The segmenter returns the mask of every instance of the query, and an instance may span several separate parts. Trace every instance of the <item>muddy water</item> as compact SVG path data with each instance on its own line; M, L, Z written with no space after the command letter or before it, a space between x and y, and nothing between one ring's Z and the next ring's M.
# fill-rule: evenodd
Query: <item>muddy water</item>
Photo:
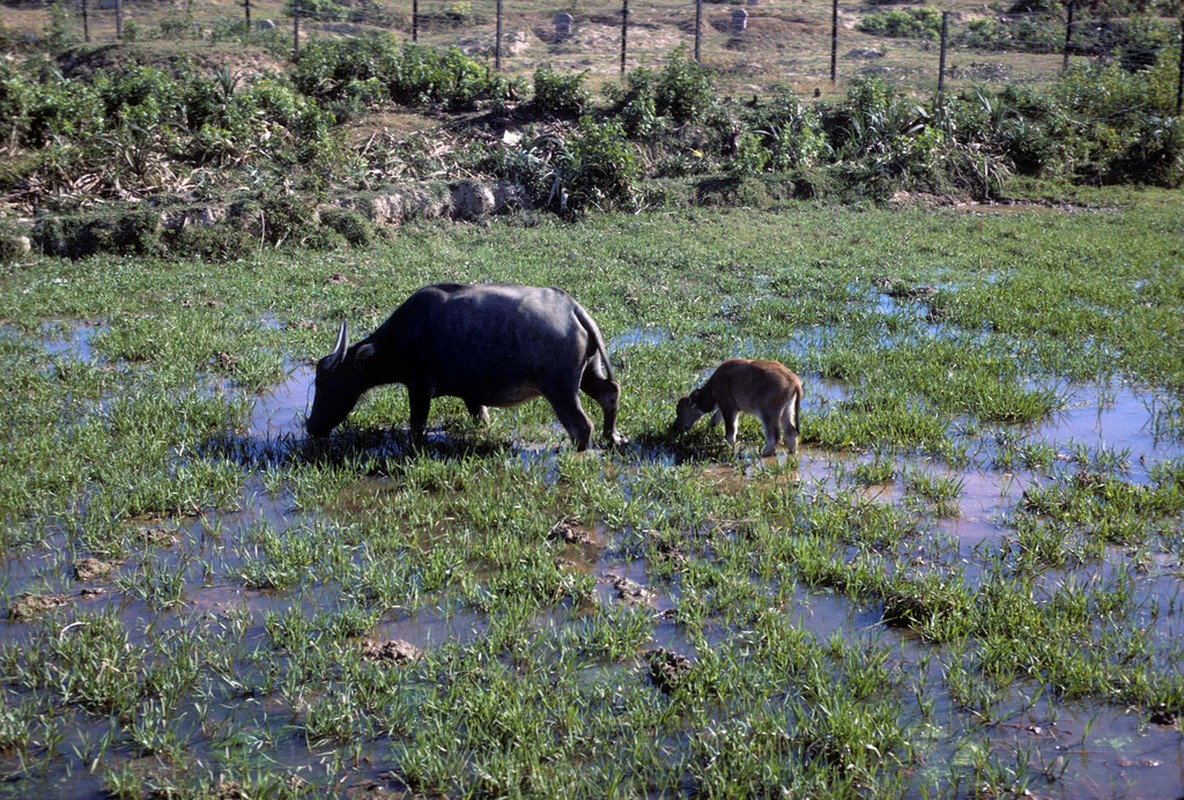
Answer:
M311 407L315 369L312 365L299 365L292 370L285 381L258 397L249 424L249 436L255 440L270 441L301 434L308 411Z
M1180 797L1184 792L1184 752L1178 727L1152 724L1130 710L1105 706L1029 705L1017 696L996 711L1001 719L985 730L996 752L1034 763L1069 765L1051 797ZM247 616L246 642L261 646L266 637L262 620L266 612L286 610L296 601L284 594L247 590L229 578L240 564L233 546L252 525L267 524L281 532L300 521L288 497L269 495L253 477L242 494L240 511L216 511L205 517L178 522L178 544L155 548L153 558L167 566L203 556L218 565L221 578L205 584L195 566L189 573L184 609L164 626L176 624L179 618ZM1047 442L1065 465L1080 446L1096 458L1127 450L1125 478L1144 482L1154 464L1184 456L1184 443L1154 435L1155 395L1123 385L1114 387L1068 386L1066 408L1048 421L1015 432L1028 441ZM963 553L1006 536L1005 518L1025 489L1047 478L1030 470L1003 472L990 468L990 452L982 452L963 470L897 455L894 481L861 488L875 502L902 504L907 498L899 477L904 468L915 468L961 480L958 515L931 520L931 528L960 541ZM671 619L678 600L672 589L651 586L645 560L625 557L614 546L612 534L599 527L566 549L576 568L594 576L596 603L627 603L651 610L659 619L653 644L693 656L693 648ZM296 366L286 380L258 398L239 442L245 468L253 470L268 458L292 455L302 446L301 428L311 399L312 366ZM822 642L837 634L851 641L895 642L904 663L920 664L927 652L921 644L881 626L879 608L862 608L837 595L799 591L785 610L795 622ZM486 627L482 616L469 610L428 608L416 614L390 613L372 631L373 639L400 639L422 648L479 637ZM850 471L866 454L835 454L803 446L790 479L820 492L850 484ZM965 769L965 754L941 745L977 728L978 723L939 697L931 763L948 780L947 760ZM44 550L8 560L6 581L10 587L39 580L36 576L58 572L56 552L65 551L65 534L47 538ZM756 442L748 442L741 462L709 463L700 467L704 481L740 487L761 472ZM527 444L509 455L546 481L558 479L555 449ZM45 344L50 353L86 360L94 358L88 342L98 328L85 325ZM102 785L93 777L65 778L47 780L44 793L54 797L97 795ZM127 620L152 619L158 612L110 591L85 603L116 608ZM813 380L805 414L843 399L841 384ZM1175 560L1166 556L1156 567L1165 574L1146 591L1170 594L1177 585ZM1179 621L1166 618L1148 627L1167 649L1177 640ZM613 341L616 347L665 342L662 332L640 330ZM12 641L24 632L19 624L3 623L0 636ZM323 608L334 606L336 599L313 595L298 601ZM733 633L720 625L704 631L709 644ZM655 453L645 460L675 463L672 453ZM298 747L287 756L297 765L308 756ZM774 456L781 466L793 467L786 453ZM881 311L896 314L901 310L894 306Z

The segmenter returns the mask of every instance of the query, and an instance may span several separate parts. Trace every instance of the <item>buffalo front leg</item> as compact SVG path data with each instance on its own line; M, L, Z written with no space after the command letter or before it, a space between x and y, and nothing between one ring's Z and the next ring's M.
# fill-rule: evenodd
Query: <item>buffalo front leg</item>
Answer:
M619 434L616 428L616 420L619 406L620 390L619 383L600 376L589 366L583 374L580 387L582 391L595 401L602 409L604 418L603 429L604 436L610 447L624 445L628 443L627 439Z
M564 427L574 444L577 451L583 451L587 449L593 428L590 420L580 405L577 394L572 394L559 397L547 397L559 421Z
M417 444L422 443L427 423L432 395L430 390L408 388L409 408L409 428L412 441Z

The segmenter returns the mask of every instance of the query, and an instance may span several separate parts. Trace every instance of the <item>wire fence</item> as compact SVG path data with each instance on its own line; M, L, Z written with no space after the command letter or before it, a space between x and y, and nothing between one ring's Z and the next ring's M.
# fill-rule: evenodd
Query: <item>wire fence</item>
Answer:
M1132 71L1165 62L1176 71L1178 115L1184 92L1184 20L1093 18L1070 2L1058 13L941 12L927 7L845 7L832 0L747 0L747 5L661 0L559 0L550 6L539 0L355 0L352 6L329 0L235 0L239 12L228 17L227 6L202 6L194 2L165 4L152 0L76 0L76 32L90 42L136 39L190 39L232 43L248 37L268 44L277 54L294 55L316 38L385 31L407 41L457 48L502 72L524 75L544 64L607 79L638 66L661 66L680 45L697 60L716 68L725 87L739 92L778 82L819 94L838 90L856 77L881 74L929 91L946 91L958 85L1048 81L1079 59L1117 60Z

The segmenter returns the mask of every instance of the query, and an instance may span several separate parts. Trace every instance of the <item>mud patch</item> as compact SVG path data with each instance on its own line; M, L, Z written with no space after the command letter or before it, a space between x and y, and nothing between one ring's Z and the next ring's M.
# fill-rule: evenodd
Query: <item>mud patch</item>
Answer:
M10 607L7 615L10 620L20 622L31 620L59 607L71 603L71 598L64 594L23 594L16 599Z
M396 666L402 666L415 662L422 656L422 652L419 648L404 640L387 640L382 642L370 641L364 642L361 649L363 656L369 660L390 663Z
M103 579L107 577L119 562L107 562L91 557L79 560L74 566L74 577L76 581L85 582Z
M686 680L693 670L693 662L687 656L662 648L654 648L642 654L648 665L647 676L654 686L665 694L671 694Z

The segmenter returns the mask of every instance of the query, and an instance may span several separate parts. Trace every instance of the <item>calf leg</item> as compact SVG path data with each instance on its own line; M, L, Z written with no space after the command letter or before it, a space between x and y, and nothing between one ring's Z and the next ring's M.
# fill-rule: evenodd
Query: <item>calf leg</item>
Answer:
M620 392L620 385L616 382L598 375L590 364L584 371L580 386L581 390L594 400L602 409L604 418L603 433L610 446L616 446L626 444L627 440L619 434L616 428L616 419L618 411Z
M782 411L780 417L780 425L783 430L788 451L792 454L796 452L797 442L799 436L798 421L795 417L794 410L794 402L791 400Z
M768 414L763 412L759 415L765 435L765 447L762 453L763 458L773 455L780 439L781 433L779 426L781 419L781 414Z
M725 407L722 403L715 415L723 419L724 425L726 443L735 451L736 444L737 421L739 410L733 407Z

